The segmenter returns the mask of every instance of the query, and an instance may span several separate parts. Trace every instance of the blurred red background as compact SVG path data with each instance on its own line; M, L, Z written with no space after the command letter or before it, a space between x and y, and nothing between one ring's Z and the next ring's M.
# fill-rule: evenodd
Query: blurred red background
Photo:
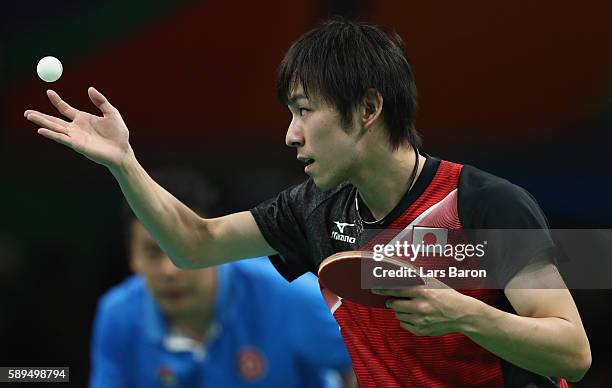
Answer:
M225 211L245 209L304 178L293 151L283 145L290 113L276 101L274 80L276 67L293 40L328 16L336 14L393 27L403 38L415 71L420 103L417 126L425 137L424 151L452 160L472 164L505 177L529 190L537 198L554 228L609 227L612 214L611 149L612 97L611 2L601 1L582 3L563 1L462 2L275 0L266 2L186 0L36 1L8 4L2 15L0 55L0 164L3 178L0 188L0 279L7 291L0 298L0 365L71 365L74 385L83 386L88 374L87 354L90 322L98 295L127 274L118 217L121 195L111 176L102 168L37 135L22 115L27 108L53 112L44 92L50 86L77 108L94 111L85 91L90 84L97 87L119 108L130 128L131 142L144 166L185 165L201 171L225 192ZM574 291L593 346L594 366L580 386L598 386L609 377L609 357L603 343L611 314L607 308L610 292ZM35 65L45 55L56 55L65 65L60 81L49 85L36 78Z

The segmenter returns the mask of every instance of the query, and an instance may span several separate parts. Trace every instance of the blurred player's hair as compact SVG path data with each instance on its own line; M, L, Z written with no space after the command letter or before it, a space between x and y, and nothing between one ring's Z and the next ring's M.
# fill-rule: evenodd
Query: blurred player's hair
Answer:
M219 193L216 188L207 181L198 173L194 170L188 168L166 167L152 170L149 174L156 182L184 204L202 217L211 217L219 215L223 213L221 206ZM121 206L121 217L122 231L127 245L131 237L131 223L136 218L126 200L124 199Z
M300 82L306 96L313 93L334 107L341 115L343 127L348 128L352 122L352 112L362 101L367 91L373 87L383 96L383 106L382 113L388 132L388 139L394 151L406 142L415 147L420 146L421 139L415 128L415 118L417 106L415 81L410 64L404 50L403 42L397 33L384 30L380 27L363 23L357 23L341 18L334 18L301 36L290 48L280 64L277 75L277 94L280 101L286 105L292 91Z

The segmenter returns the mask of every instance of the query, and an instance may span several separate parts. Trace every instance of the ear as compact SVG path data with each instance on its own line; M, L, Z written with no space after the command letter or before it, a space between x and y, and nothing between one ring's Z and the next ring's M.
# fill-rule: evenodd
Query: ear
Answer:
M363 127L366 128L370 127L380 116L382 112L383 104L383 98L379 91L373 88L371 88L366 91L360 107L360 118L362 122Z

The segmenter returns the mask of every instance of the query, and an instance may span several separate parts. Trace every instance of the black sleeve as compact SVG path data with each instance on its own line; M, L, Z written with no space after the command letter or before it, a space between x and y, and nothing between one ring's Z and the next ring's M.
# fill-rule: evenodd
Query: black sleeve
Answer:
M479 241L487 241L486 255L487 267L493 270L496 284L502 289L523 268L535 259L551 261L554 244L548 229L548 222L534 198L525 190L505 180L469 166L464 166L460 176L459 191L459 218L464 229L476 231Z
M270 260L281 275L290 281L311 270L312 265L310 260L311 254L307 240L305 220L307 219L308 205L308 196L310 181L306 182L283 191L277 196L258 205L250 210L253 215L258 226L269 245L277 251L279 255L270 256Z

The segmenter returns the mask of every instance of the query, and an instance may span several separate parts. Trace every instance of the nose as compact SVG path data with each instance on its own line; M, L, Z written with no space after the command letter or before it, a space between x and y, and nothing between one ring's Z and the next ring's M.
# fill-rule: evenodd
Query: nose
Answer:
M160 264L160 271L161 275L167 278L174 278L179 274L180 270L177 266L173 264L169 257L168 257L164 255Z
M297 148L304 146L304 139L303 134L296 122L293 118L287 130L286 137L286 145L290 147Z

